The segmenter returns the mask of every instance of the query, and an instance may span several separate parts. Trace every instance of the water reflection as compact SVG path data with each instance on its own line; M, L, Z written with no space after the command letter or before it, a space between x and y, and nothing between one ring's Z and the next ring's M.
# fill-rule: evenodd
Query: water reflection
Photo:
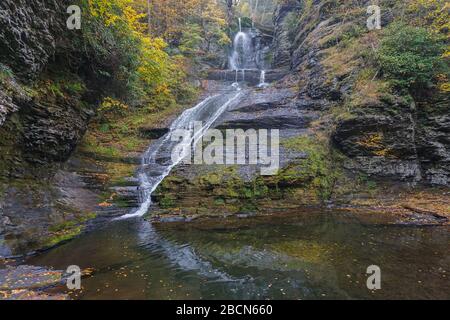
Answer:
M75 263L83 268L92 267L98 271L94 276L83 280L83 291L73 297L83 299L318 299L411 298L449 298L449 289L447 275L450 256L448 250L449 238L448 227L428 228L410 228L362 223L357 219L350 219L339 214L309 212L280 218L222 219L206 222L153 225L139 218L128 221L117 221L40 256L32 258L29 263L63 269ZM370 292L366 286L366 268L374 263L382 268L382 291Z

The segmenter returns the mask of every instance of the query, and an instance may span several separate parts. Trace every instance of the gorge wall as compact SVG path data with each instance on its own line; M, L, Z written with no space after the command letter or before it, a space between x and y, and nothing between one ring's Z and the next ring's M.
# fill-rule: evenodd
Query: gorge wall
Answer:
M66 26L67 8L74 1L32 0L5 0L0 2L0 226L0 256L12 255L54 244L68 237L63 231L66 221L72 221L72 235L80 229L73 221L85 221L86 217L92 216L88 203L96 204L97 199L82 187L86 185L77 175L62 171L87 129L88 124L105 89L112 85L107 78L103 78L96 73L100 66L106 67L110 61L105 60L101 62L92 53L80 30L68 30Z
M0 58L1 76L0 107L1 164L2 178L38 175L39 167L66 161L84 133L93 110L91 104L95 99L96 92L86 88L80 62L83 58L83 54L76 47L77 38L81 35L78 31L69 31L66 27L66 12L68 1L48 1L44 0L28 1L6 1L1 2L0 27L2 31L0 35Z
M344 5L336 1L318 1L285 1L277 7L274 18L275 28L277 37L274 43L274 52L276 64L291 69L291 81L297 82L299 88L297 97L304 105L320 109L322 113L323 125L329 128L329 135L333 145L348 157L344 165L349 169L363 172L376 177L384 177L399 181L449 186L450 181L450 143L449 128L450 120L448 95L430 88L425 95L410 97L401 96L391 92L383 92L381 81L377 80L376 69L370 76L366 75L370 66L365 65L360 53L378 44L381 30L368 31L366 25L368 15L366 10L372 1L346 1ZM395 1L383 1L380 5L382 9L382 28L386 27L402 12Z

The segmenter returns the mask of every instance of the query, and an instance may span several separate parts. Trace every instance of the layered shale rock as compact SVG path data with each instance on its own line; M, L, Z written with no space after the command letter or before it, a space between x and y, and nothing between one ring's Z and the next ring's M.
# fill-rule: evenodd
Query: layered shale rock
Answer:
M0 4L0 257L26 253L32 250L50 246L79 234L99 201L95 195L84 189L86 185L81 178L63 170L65 164L83 137L100 96L99 91L101 86L94 77L85 74L77 65L89 66L91 60L78 51L81 32L68 30L66 26L67 7L74 2L47 0L2 0ZM68 56L77 58L68 61ZM64 175L68 175L65 180L60 178Z
M327 125L337 128L331 133L331 142L349 158L345 165L353 171L366 173L374 177L382 177L400 181L448 186L450 182L449 160L450 148L448 137L448 96L437 94L412 102L402 97L388 94L372 100L371 92L359 91L356 80L361 71L367 68L354 52L374 45L371 33L365 33L367 16L366 9L371 1L355 2L347 5L353 9L351 14L344 14L347 9L339 7L334 1L314 1L309 5L304 1L294 1L289 4L279 5L274 19L278 36L274 43L274 53L285 57L288 45L290 59L275 58L291 70L291 80L299 84L298 97L299 103L320 109L325 116L333 108L342 108L346 104L353 103L352 112ZM347 49L343 46L337 47L345 37L358 37L358 46ZM391 12L384 10L382 18L383 25L388 25L394 18ZM288 14L297 14L298 20L296 24L288 26L285 21ZM288 33L295 36L292 42L285 41Z
M34 1L20 0L3 0L0 4L0 61L5 62L19 75L24 79L30 80L36 78L39 74L46 66L50 58L54 55L56 47L56 39L55 35L62 29L61 21L65 12L64 1L32 0Z

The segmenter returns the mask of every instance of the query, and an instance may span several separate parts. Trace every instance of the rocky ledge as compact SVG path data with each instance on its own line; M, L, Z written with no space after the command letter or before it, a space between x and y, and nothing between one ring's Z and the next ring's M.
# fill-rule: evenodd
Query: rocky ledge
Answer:
M250 86L256 86L260 84L261 78L261 70L249 69L247 70L211 70L208 72L207 79L212 80L228 82L236 82L245 83ZM269 70L265 71L265 83L271 83L277 81L283 78L287 73L287 71L281 69L279 70Z

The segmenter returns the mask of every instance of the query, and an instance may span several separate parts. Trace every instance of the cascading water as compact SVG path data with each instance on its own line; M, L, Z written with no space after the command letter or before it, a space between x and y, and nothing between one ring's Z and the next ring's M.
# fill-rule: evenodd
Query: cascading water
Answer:
M230 61L229 62L231 70L242 70L246 68L250 65L251 58L253 54L251 39L247 33L241 31L236 34L233 43L233 51L230 57Z
M239 30L234 38L232 51L229 57L229 69L235 71L235 82L233 86L239 89L240 87L240 82L245 82L249 78L252 82L256 73L260 70L260 81L258 87L263 88L269 85L266 82L266 66L265 55L268 47L261 44L261 36L256 29L252 28L243 29L241 17L239 20Z
M252 43L252 39L249 33L243 31L241 18L239 18L239 31L236 35L233 42L233 50L230 56L229 61L229 69L237 71L241 71L242 75L243 81L245 80L245 69L254 68L254 52ZM236 78L236 84L238 81Z
M241 96L239 82L239 77L245 82L245 69L256 69L255 57L255 53L250 32L243 31L241 18L239 20L239 31L236 35L233 42L233 51L229 60L230 69L236 71L235 82L232 86L235 90L209 97L194 107L184 112L172 125L168 134L162 138L146 152L143 158L141 167L138 174L140 183L139 192L140 207L136 211L121 217L121 219L142 216L146 214L152 205L152 194L160 184L170 173L174 167L183 161L188 154L189 150L188 146L195 145L201 139L204 132L209 129L225 110ZM172 141L172 134L178 130L188 130L193 131L192 124L195 122L202 122L203 126L200 131L200 134L194 135L187 141L182 142L186 145L182 152L174 158L172 154L176 147L180 146L180 141ZM261 76L260 87L266 86L265 79L265 71L261 71Z
M144 154L140 171L138 176L140 181L139 194L141 205L135 212L122 216L121 219L144 216L147 213L152 204L151 196L165 177L169 175L173 168L184 160L188 154L190 146L195 146L202 137L206 130L208 130L229 106L238 100L242 93L233 91L209 97L194 107L185 111L171 126L169 133L161 139ZM180 141L172 141L172 136L175 131L180 130L188 130L193 132L192 124L195 122L202 122L202 128L188 139L182 142L181 152L174 152L176 147L180 147Z
M258 86L260 88L264 88L268 86L269 85L265 82L265 78L266 72L265 70L261 70L260 77L260 82Z

